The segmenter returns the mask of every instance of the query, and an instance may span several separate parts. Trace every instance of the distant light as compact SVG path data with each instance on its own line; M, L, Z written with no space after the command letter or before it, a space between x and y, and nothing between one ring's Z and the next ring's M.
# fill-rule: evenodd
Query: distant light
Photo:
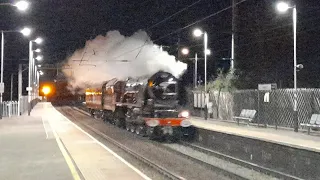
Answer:
M29 36L31 33L31 29L29 28L25 28L27 27L23 28L20 32L25 36Z
M36 60L40 61L43 60L43 56L38 55L36 58Z
M195 35L193 36L199 37L204 33L199 29L195 29L193 33Z
M47 86L44 86L42 89L42 93L43 91L44 95L48 95L51 91L51 88Z
M206 50L206 55L211 55L211 50L209 49Z
M188 48L184 48L181 50L182 54L187 55L189 54L189 49Z
M29 7L29 3L26 1L21 1L17 2L14 6L16 6L18 10L22 11L26 11Z
M43 39L39 37L35 40L34 40L37 44L41 44L43 41Z
M35 52L40 53L41 52L41 48L40 50L39 48L35 50Z
M38 65L38 67L41 67L41 65Z
M277 10L282 13L286 12L289 8L290 8L288 3L283 2L279 2L277 5Z
M171 78L168 80L169 82L173 81L173 78Z
M41 75L45 74L41 71L39 71L40 75Z

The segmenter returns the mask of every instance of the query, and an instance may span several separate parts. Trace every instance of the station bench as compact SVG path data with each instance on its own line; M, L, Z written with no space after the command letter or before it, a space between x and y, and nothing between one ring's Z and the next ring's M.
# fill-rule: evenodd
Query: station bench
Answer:
M242 120L248 121L247 122L248 124L253 121L253 117L254 118L257 111L256 110L246 109L242 109L242 110L239 116L234 116L233 119L236 120L238 125L239 125L239 121Z
M312 114L311 119L310 117L310 122L308 123L301 123L300 126L305 127L309 128L308 129L308 134L310 134L310 130L311 128L320 129L320 114Z

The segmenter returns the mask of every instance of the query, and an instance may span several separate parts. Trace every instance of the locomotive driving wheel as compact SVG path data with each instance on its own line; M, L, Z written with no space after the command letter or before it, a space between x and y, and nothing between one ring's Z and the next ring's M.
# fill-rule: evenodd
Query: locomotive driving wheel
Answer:
M145 136L146 134L146 127L142 125L138 125L137 127L136 125L135 131L137 135Z

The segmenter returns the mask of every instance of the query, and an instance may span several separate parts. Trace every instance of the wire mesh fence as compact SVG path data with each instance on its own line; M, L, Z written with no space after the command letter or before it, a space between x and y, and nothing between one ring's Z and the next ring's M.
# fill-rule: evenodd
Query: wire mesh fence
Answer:
M293 108L294 102L294 89L278 89L270 91L246 90L239 90L231 93L229 92L222 92L214 91L210 92L210 96L209 101L213 103L212 110L212 117L215 119L232 120L232 116L239 116L242 109L253 109L258 111L253 122L256 123L275 126L290 127L294 127L294 122L293 118L294 114ZM312 114L320 114L320 89L298 89L297 94L297 99L298 119L299 123L308 123ZM199 115L196 110L194 110L194 114ZM191 99L191 103L193 103Z

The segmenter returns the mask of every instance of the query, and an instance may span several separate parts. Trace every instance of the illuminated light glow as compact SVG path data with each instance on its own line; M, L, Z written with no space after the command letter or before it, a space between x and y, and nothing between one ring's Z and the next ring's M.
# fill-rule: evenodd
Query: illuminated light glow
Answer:
M185 120L181 121L180 125L183 127L188 127L192 126L192 123L188 120Z
M148 83L149 87L152 87L153 86L153 82L151 81Z
M283 2L279 2L277 5L277 10L282 13L286 12L289 8L290 8L288 3Z
M206 55L211 55L211 50L209 49L206 50Z
M47 86L44 86L42 89L42 93L43 91L44 95L48 95L51 91L51 88Z
M29 36L31 33L31 29L26 27L24 28L20 31L24 36Z
M36 60L40 61L43 60L43 56L40 56L40 55L36 57Z
M35 50L35 52L40 53L41 52L41 48L40 50L39 48Z
M173 81L173 78L171 78L168 80L169 82Z
M29 7L29 3L26 1L21 1L17 2L14 6L16 6L18 10L22 11L26 11Z
M147 125L151 127L155 127L159 125L160 124L159 120L155 119L151 119L153 120L148 120L146 123Z
M190 114L189 113L188 111L183 111L179 114L179 118L180 117L188 118Z
M195 29L193 33L195 35L193 36L199 37L204 33L199 29Z
M41 44L43 41L43 39L39 37L38 38L34 40L37 44Z
M185 48L184 48L181 50L182 54L187 55L189 54L189 49Z

